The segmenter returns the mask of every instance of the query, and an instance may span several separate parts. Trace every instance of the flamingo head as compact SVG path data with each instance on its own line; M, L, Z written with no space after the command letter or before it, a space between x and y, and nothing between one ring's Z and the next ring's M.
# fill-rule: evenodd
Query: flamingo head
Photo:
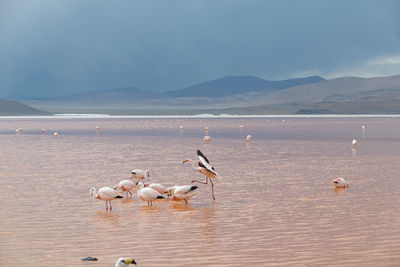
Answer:
M188 162L192 161L189 159L185 159L183 162L183 164L187 162Z
M136 263L134 259L132 258L119 258L117 261L115 266L122 267L124 267L130 264L135 264L136 266Z

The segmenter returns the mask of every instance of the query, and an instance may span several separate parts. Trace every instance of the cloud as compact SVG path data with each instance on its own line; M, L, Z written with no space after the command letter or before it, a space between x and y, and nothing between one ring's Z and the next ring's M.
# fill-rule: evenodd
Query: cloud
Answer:
M0 4L0 97L11 97L15 98L56 96L86 91L108 89L123 86L136 86L143 89L164 90L181 88L226 75L252 75L272 79L308 75L321 75L327 77L341 74L378 75L383 72L392 74L398 66L385 57L400 55L399 1L388 1L338 0L268 1L260 0L246 1L214 0L193 1L179 0L139 1L71 0L59 1L47 0L27 1L2 0ZM387 63L377 65L377 59Z

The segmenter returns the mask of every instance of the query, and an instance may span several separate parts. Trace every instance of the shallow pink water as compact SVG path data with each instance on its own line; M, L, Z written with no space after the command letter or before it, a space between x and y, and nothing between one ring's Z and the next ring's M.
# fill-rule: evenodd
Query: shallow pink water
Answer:
M142 266L400 266L400 197L400 118L307 118L253 119L20 119L0 119L0 266L114 266L116 259L122 256L131 256ZM196 148L202 150L222 177L215 187L217 201L211 201L211 186L199 185L201 193L191 200L188 206L178 202L156 202L152 208L137 199L114 201L112 213L106 213L104 202L89 197L89 187L111 186L129 176L130 170L150 168L151 181L168 185L187 184L194 178L204 179L181 161L188 157L195 159ZM344 176L350 183L350 189L335 191L330 181L339 176ZM209 145L203 142L204 126L209 126L209 135L214 139ZM81 258L89 256L100 258L98 262L82 262ZM351 145L352 138L358 138L358 149L353 151ZM24 134L17 136L14 131L19 127L24 128ZM254 139L248 145L244 139L250 133ZM40 135L41 128L49 130L47 135ZM51 136L54 131L60 132L58 139ZM101 132L96 133L95 126L102 126ZM366 131L361 131L361 125L366 125Z

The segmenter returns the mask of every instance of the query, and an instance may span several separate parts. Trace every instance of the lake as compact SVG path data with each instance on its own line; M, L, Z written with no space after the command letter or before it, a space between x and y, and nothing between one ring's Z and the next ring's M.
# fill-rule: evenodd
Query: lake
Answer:
M309 117L205 118L111 118L0 118L0 266L112 266L119 257L133 257L140 266L400 266L400 117L383 117ZM211 199L211 186L198 184L200 193L185 206L184 202L156 201L151 208L137 198L114 200L112 212L105 211L105 203L89 196L89 187L111 186L129 177L132 169L150 169L150 181L170 186L190 184L191 179L205 179L182 161L188 157L195 159L198 148L206 155L221 177L215 184L216 202ZM335 190L331 180L344 176L350 183L349 189ZM203 140L206 125L213 140L207 144ZM98 262L84 262L80 259L90 256L99 258ZM352 149L352 138L358 139L358 148ZM23 134L15 135L15 129L23 127ZM252 135L252 142L245 142L248 134ZM40 134L42 127L48 131L45 135ZM102 131L95 132L98 125Z

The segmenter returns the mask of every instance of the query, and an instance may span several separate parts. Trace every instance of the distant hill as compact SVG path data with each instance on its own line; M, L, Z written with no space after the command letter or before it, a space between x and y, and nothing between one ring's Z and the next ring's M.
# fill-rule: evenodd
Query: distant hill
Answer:
M161 93L154 91L145 90L141 90L135 87L122 87L109 90L101 91L93 91L85 93L55 98L51 99L47 99L46 101L59 102L68 102L72 103L81 102L89 104L97 104L120 103L125 103L134 102L152 99L164 99L167 97Z
M49 110L59 113L96 113L140 115L147 114L157 115L176 114L197 114L202 113L225 114L400 114L400 75L394 76L370 78L345 77L326 80L316 76L312 77L279 81L268 81L252 76L230 76L192 86L185 89L170 91L162 93L142 90L132 87L128 88L121 88L105 91L99 91L53 99L23 102L41 109Z
M324 80L322 77L315 76L277 81L272 81L266 80L253 76L227 76L215 80L209 81L178 90L167 91L163 93L170 97L176 98L181 97L204 97L217 98L253 92L260 92L267 94L295 86L316 83Z
M0 99L0 115L2 116L27 115L51 115L51 113L34 108L24 104L9 100L4 99Z

